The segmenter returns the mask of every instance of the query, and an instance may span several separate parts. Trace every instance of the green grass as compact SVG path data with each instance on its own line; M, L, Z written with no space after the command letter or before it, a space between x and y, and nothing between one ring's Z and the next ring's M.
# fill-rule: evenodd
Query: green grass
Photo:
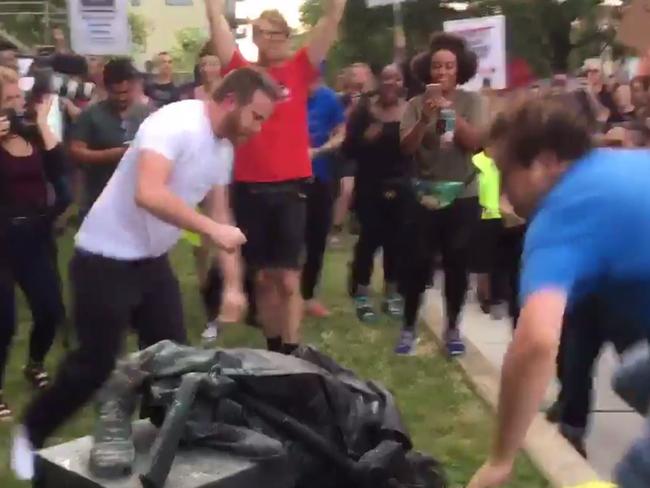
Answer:
M348 252L334 251L327 255L321 295L335 314L328 320L308 320L305 325L306 341L313 344L362 376L382 382L395 394L418 449L434 456L443 462L453 487L462 487L486 456L493 426L493 416L467 385L458 367L442 357L430 336L425 335L415 358L398 358L391 352L398 333L398 324L384 318L371 327L361 325L357 322L345 293L345 275ZM25 358L30 317L22 296L19 300L19 332L15 338L6 380L6 397L18 414L29 399L30 391L19 372ZM196 342L205 322L197 289L191 252L184 244L174 252L173 259L183 290L186 321L192 340ZM8 466L11 425L1 425L0 430L0 488L24 488L28 486L13 479ZM260 347L264 344L258 331L244 326L231 326L220 340L225 347L236 346ZM52 444L89 433L93 422L92 412L86 408L51 440ZM549 485L522 455L510 487L537 488ZM71 250L71 237L61 240L61 264L67 284L67 264ZM47 360L51 371L62 356L62 348L58 343Z

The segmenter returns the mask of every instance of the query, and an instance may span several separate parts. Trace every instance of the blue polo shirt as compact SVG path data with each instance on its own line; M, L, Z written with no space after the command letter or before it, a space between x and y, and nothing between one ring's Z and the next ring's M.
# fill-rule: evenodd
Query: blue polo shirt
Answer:
M618 313L622 313L627 318L644 320L650 328L650 150L595 149L574 164L543 200L532 218L525 241L521 282L521 300L523 304L531 294L543 289L553 288L566 291L569 308L587 294L597 293Z
M326 143L330 138L332 133L336 127L345 122L345 110L336 93L331 89L325 86L321 86L314 91L309 98L308 103L308 117L310 140L311 147L316 148L320 147ZM312 168L314 177L319 180L325 182L329 181L333 178L332 155L324 155L316 158L312 161Z

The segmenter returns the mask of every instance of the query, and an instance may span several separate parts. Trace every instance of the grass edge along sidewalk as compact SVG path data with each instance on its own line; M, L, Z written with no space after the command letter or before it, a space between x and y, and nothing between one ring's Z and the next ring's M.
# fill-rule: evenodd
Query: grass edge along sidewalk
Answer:
M445 359L429 333L424 333L417 356L406 358L396 357L392 351L399 332L399 324L384 317L373 326L361 325L356 319L350 299L345 295L345 279L349 255L348 251L332 251L327 255L320 295L333 312L333 316L325 320L307 320L305 326L306 342L315 345L345 366L357 372L361 377L374 379L386 385L395 395L413 438L416 448L434 456L444 464L452 488L462 488L487 454L493 426L493 416L468 385L459 367ZM182 243L173 253L173 261L183 292L186 322L192 344L197 344L205 321L198 293L191 250ZM22 296L19 300L19 331L12 346L6 381L7 397L18 416L31 395L20 372L26 351L30 318ZM0 488L26 488L30 485L16 481L9 470L10 435L13 424L0 425ZM264 347L259 331L244 326L230 326L219 340L221 347ZM527 458L522 455L509 488L541 488L549 486ZM94 413L88 407L50 441L52 445L92 432ZM67 284L67 266L71 250L71 239L68 235L61 243L61 259L63 278ZM47 364L51 372L61 358L62 348L58 343L48 358ZM128 342L129 350L135 348L132 337Z
M524 448L534 464L555 488L588 488L590 485L596 487L599 476L588 462L577 453L559 433L556 427L547 421L541 412L536 417L526 437ZM471 338L465 337L467 348L466 356L457 361L466 378L472 385L474 390L485 402L493 412L497 410L500 384L500 373L472 342ZM439 305L432 292L428 293L420 317L441 347L442 343L442 325ZM613 485L604 484L605 487Z

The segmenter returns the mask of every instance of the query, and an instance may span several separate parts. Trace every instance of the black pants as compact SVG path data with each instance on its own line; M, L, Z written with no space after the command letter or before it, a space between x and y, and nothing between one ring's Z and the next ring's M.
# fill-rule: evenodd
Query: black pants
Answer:
M332 226L334 197L334 191L331 183L314 180L307 189L307 215L305 231L306 256L301 279L301 288L303 299L308 300L314 298L315 290L320 278L327 241L327 237Z
M397 284L399 277L399 263L402 254L404 213L407 195L404 186L394 185L392 187L378 188L358 191L356 195L355 206L360 227L359 237L354 249L352 268L352 288L356 289L357 285L368 286L371 279L375 253L382 247L383 252L384 281L388 283Z
M479 219L479 207L477 198L463 198L457 200L450 206L443 209L432 211L413 201L408 211L405 233L404 263L401 271L400 290L404 297L405 305L405 328L414 328L422 294L431 278L435 258L439 252L442 258L442 266L445 278L444 293L447 321L447 326L451 329L456 329L464 301L468 284L468 251L473 231Z
M54 383L28 407L24 421L34 446L40 448L48 437L86 403L109 377L121 352L126 333L131 326L139 333L140 347L146 347L166 339L182 343L186 342L179 285L165 256L155 259L132 262L120 261L76 251L71 263L74 320L79 344L77 349L66 356L61 364Z
M604 345L611 341L619 354L638 342L649 339L641 324L626 321L616 314L597 296L589 296L576 305L565 317L558 367L558 373L561 383L559 399L561 407L561 423L577 428L584 429L588 426L588 418L591 408L594 367Z
M505 302L508 306L509 315L513 321L515 327L520 314L519 299L519 282L524 239L526 229L524 225L509 228L503 227L500 231L496 251L496 265L490 273L491 290L493 303Z
M10 345L15 333L16 323L15 284L23 291L31 311L33 322L29 343L29 361L41 364L52 345L56 334L56 330L64 318L64 308L59 277L57 269L55 244L50 221L44 218L37 218L10 224L1 224L0 235L0 391L2 386Z

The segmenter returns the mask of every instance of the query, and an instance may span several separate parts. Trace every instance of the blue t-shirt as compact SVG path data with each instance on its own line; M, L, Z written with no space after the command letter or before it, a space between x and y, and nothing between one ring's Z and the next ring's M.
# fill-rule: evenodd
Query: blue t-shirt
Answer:
M312 148L317 148L322 146L329 140L334 129L345 121L345 113L344 108L337 95L334 91L327 87L321 86L315 90L309 98L308 103L308 115L310 142ZM312 161L313 176L321 181L330 181L332 178L332 157L329 155L323 155L316 158Z
M559 289L567 293L569 308L587 294L596 293L610 304L617 313L621 312L629 319L646 319L650 327L650 150L595 149L572 166L541 203L530 223L524 246L520 299L522 303L534 292L547 288Z

